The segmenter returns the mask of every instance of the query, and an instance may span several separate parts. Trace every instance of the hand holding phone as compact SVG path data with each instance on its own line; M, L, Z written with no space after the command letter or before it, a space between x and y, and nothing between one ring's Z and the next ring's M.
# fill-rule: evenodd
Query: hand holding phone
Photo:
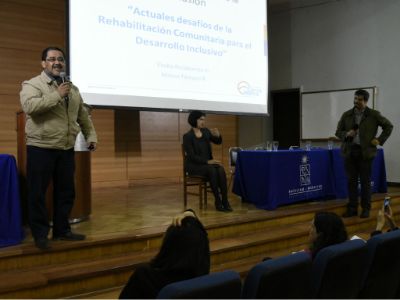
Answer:
M384 200L384 211L385 213L389 213L390 209L390 197L386 197Z

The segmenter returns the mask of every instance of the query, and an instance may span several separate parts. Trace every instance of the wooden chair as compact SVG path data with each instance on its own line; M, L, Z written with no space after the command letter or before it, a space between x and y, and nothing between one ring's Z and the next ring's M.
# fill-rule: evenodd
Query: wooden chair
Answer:
M182 144L181 146L183 161L183 177L184 199L184 206L186 209L187 205L187 196L190 195L198 195L199 197L199 206L201 210L203 207L203 202L204 204L204 208L208 207L207 206L207 191L208 183L206 178L202 176L193 175L189 175L185 170L184 161L185 161L186 153L183 146ZM198 192L189 191L188 188L192 186L197 186L198 188ZM203 201L204 198L204 203Z

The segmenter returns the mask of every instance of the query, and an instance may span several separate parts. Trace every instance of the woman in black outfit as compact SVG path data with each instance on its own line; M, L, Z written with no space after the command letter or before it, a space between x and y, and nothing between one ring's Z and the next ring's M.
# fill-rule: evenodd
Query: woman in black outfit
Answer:
M202 224L197 218L193 210L189 209L183 213L176 216L166 232L159 252L150 263L146 263L138 266L123 289L119 297L121 299L155 299L162 288L171 283L189 279L208 274L210 270L210 255L208 235Z
M213 159L210 141L211 143L218 144L222 144L222 138L217 128L212 129L210 130L205 127L205 113L198 111L192 111L188 117L188 122L192 128L183 137L183 145L185 153L185 171L190 175L197 175L206 177L209 182L215 198L215 206L218 211L231 212L232 210L227 197L227 183L225 171L220 161Z

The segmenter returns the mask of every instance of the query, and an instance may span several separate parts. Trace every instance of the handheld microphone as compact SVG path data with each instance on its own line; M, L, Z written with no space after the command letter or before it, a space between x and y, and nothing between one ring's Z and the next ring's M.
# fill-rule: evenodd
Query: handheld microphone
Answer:
M345 138L345 142L353 142L354 137L352 136L346 136ZM359 125L358 124L354 124L352 128L352 130L357 131L359 129Z
M60 71L60 78L62 79L62 83L66 82L66 76L67 78L66 73L67 72L62 71L61 73Z
M66 72L62 71L61 73L60 71L60 78L62 79L62 83L64 83L68 81L67 79ZM65 97L64 95L64 99L68 107L69 98L67 94Z

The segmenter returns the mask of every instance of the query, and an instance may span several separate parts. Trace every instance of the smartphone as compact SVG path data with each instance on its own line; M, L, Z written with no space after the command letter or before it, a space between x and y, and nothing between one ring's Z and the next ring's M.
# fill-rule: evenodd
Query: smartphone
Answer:
M385 198L384 201L384 210L385 212L389 211L390 202L390 198Z

